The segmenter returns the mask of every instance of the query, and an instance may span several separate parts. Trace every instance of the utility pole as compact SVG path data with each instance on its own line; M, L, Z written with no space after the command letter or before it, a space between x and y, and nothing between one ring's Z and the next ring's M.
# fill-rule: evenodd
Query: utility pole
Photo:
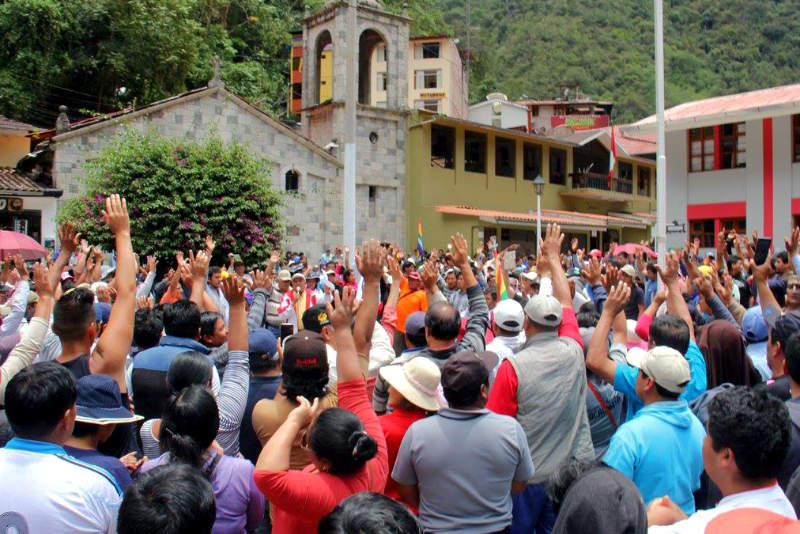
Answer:
M358 92L358 60L357 13L357 0L348 0L346 18L347 33L346 44L346 60L345 67L346 73L344 119L344 169L343 192L343 240L345 246L355 253L356 232L356 119Z
M656 171L657 215L655 239L656 251L660 265L666 266L666 166L665 145L664 76L663 7L662 0L654 0L655 34L656 99L657 111L657 166Z

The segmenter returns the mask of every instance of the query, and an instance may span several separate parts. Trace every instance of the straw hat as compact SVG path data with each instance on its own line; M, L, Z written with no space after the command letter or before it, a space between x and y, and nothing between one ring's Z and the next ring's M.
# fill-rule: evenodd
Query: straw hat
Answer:
M399 392L411 403L427 411L438 411L437 390L440 383L441 374L437 365L425 357L417 357L401 365L391 365L380 368L380 376Z

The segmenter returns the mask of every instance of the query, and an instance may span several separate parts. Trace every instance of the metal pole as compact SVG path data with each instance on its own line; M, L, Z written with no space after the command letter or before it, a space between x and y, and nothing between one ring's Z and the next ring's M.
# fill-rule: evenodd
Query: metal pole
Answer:
M466 79L466 87L469 87L470 71L471 43L471 19L470 6L471 0L466 0L466 59L465 63Z
M659 264L665 267L666 257L666 175L664 97L664 58L663 35L663 7L662 0L654 0L655 34L656 99L657 113L657 167L656 171L657 217L655 238Z
M343 243L354 251L356 239L356 118L358 91L358 38L356 34L357 10L357 0L348 0L346 19L347 31L345 57L346 85L344 116L344 169L343 192Z
M537 252L538 254L538 249L542 238L541 237L541 194L537 194Z

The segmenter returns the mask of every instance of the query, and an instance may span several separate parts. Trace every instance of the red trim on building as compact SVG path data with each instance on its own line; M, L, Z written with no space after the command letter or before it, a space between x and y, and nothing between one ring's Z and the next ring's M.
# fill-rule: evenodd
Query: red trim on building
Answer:
M714 140L714 169L718 170L722 168L721 147L722 149L721 134L721 128L719 125L715 125L713 130Z
M791 201L791 214L794 215L800 215L800 198L792 198Z
M773 137L772 118L764 118L762 122L763 156L763 204L764 208L763 225L763 235L772 237L773 231Z
M689 204L687 207L687 220L713 219L746 217L746 201L739 202L730 202L702 204ZM798 199L798 205L800 208L800 199Z

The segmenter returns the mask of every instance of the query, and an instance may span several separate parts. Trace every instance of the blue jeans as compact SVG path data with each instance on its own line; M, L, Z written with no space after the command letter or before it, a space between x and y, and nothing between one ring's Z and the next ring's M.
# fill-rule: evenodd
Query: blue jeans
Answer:
M551 502L545 491L543 484L529 485L520 493L512 494L513 508L512 515L511 534L551 534L555 521L555 516Z

